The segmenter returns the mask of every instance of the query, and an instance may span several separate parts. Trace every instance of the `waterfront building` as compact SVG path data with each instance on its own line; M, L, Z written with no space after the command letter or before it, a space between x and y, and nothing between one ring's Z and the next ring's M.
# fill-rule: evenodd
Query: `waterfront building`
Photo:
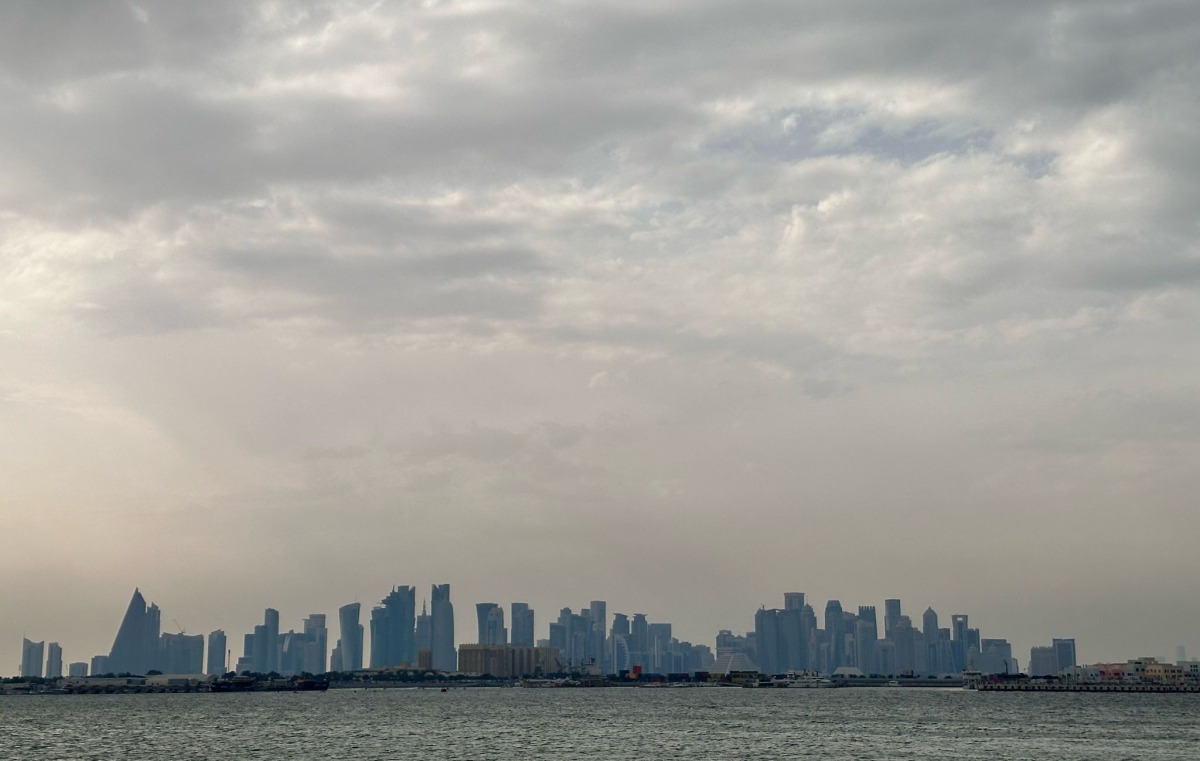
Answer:
M402 664L416 664L415 615L415 588L411 586L397 586L372 610L371 625L371 646L370 665L374 668L398 666Z
M964 614L952 614L951 619L952 628L951 648L954 661L952 671L961 672L967 668L968 632L968 616Z
M416 617L415 630L415 645L419 653L422 650L432 650L432 630L431 617L428 613L425 601L423 599L422 612Z
M611 660L609 656L607 644L607 632L608 622L606 601L594 600L589 603L588 611L590 622L587 640L588 659L600 666L605 673L611 672Z
M273 659L269 654L270 646L269 630L265 623L255 626L247 641L245 655L248 659L250 671L257 673L268 673L272 670L270 664Z
M610 669L611 673L629 672L632 668L629 647L629 636L625 634L610 634L608 641L608 647L610 651L609 660L612 665Z
M671 648L673 640L671 623L649 623L648 630L651 652L650 672L662 674L671 673L679 669L674 668L670 657L673 653Z
M340 629L339 650L340 654L339 671L357 671L362 669L363 661L364 628L360 623L361 603L354 602L343 606L339 610L339 621Z
M265 659L261 664L263 673L277 672L281 671L281 650L279 616L279 612L272 608L267 608L264 612L264 622L265 632L263 644Z
M477 621L477 643L485 645L498 645L507 644L507 632L504 626L503 615L503 610L498 604L490 602L476 603Z
M565 672L560 650L548 647L520 647L503 644L463 644L458 651L458 670L465 674L506 678L541 677Z
M214 630L208 634L208 652L206 673L210 675L221 676L227 672L227 639L224 630Z
M1077 665L1075 638L1065 639L1056 638L1052 640L1052 646L1055 652L1055 657L1058 670L1060 671L1071 668Z
M535 621L533 609L526 603L514 602L511 606L511 642L514 646L531 647L535 646Z
M89 675L88 664L85 662L73 662L68 665L68 677L73 678L85 678Z
M109 665L109 657L104 655L95 655L90 662L90 675L97 676L113 673Z
M45 641L33 642L27 639L23 639L22 646L22 653L20 669L20 676L27 678L41 678L43 675L45 655Z
M195 635L163 633L160 638L160 650L156 669L167 674L201 674L203 669L204 636L199 634Z
M1018 664L1012 656L1012 647L1005 639L982 639L979 654L974 658L973 669L984 674L1019 674Z
M864 675L868 676L879 673L876 651L878 639L877 632L877 620L874 606L860 606L858 618L855 624L855 664Z
M1031 648L1028 669L1029 676L1047 676L1056 675L1059 671L1055 649L1051 646L1036 646Z
M901 615L901 600L894 598L885 600L884 631L884 637L894 641L894 629L898 625Z
M911 675L915 672L914 651L914 631L909 617L901 614L894 624L891 638L895 645L895 673L902 675Z
M304 641L303 645L304 651L302 659L302 671L311 674L321 674L327 672L328 642L328 633L325 614L312 613L303 621Z
M120 626L107 660L106 669L102 673L117 673L144 674L155 667L158 655L160 628L160 612L157 606L153 604L147 605L139 590L135 589Z
M839 600L828 600L825 610L825 627L827 651L827 662L824 669L825 673L834 673L837 669L845 664L845 624L843 611Z
M49 679L58 679L62 677L62 649L58 642L50 642L47 648L47 653L45 673L45 677Z
M431 637L432 665L434 670L452 672L456 670L457 664L454 630L454 612L450 597L450 584L436 584L432 586L431 601Z
M779 615L780 611L763 607L755 613L754 627L756 651L754 659L760 671L764 674L772 675L782 673L785 669L781 668L781 636Z
M788 593L785 597L785 607L777 615L779 626L780 645L779 654L781 661L780 665L783 670L802 671L808 668L807 647L808 639L805 632L804 605L796 605L803 602L803 593Z

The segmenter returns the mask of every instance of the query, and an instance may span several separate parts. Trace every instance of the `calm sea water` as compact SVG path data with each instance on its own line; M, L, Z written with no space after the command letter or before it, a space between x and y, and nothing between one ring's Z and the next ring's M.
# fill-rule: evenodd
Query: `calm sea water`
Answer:
M339 690L322 693L87 696L25 696L0 698L0 758L9 759L381 759L770 759L774 758L1051 760L1094 759L1200 759L1200 695L987 694L962 691L906 688L818 690L675 689L517 689L407 690Z

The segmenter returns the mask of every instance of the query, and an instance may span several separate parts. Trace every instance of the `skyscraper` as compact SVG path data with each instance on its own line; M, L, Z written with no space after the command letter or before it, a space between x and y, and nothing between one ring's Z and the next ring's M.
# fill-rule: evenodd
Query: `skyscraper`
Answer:
M756 647L755 660L760 672L771 675L781 673L781 637L779 616L780 610L764 608L759 609L755 614L755 639Z
M431 644L433 669L441 671L452 672L457 669L454 628L454 612L450 597L450 584L434 584L431 590Z
M264 624L266 628L267 645L267 671L279 672L280 668L280 660L281 644L280 637L279 612L272 608L267 608L264 613Z
M952 628L951 650L953 655L953 669L956 673L966 669L969 632L968 616L964 614L953 614L951 618Z
M608 624L607 617L607 601L593 600L589 605L590 628L587 638L588 659L592 661L606 673L611 671L611 658L606 645Z
M227 670L226 665L227 643L226 636L223 630L213 630L208 636L207 674L220 676L225 674Z
M340 638L340 658L339 671L357 671L363 668L363 650L364 630L360 622L361 604L356 602L342 606L339 610Z
M62 677L62 650L58 642L50 642L47 649L47 653L45 675L47 679L57 679Z
M43 674L45 647L45 641L33 642L27 639L23 639L22 648L21 670L20 677L28 677L41 678Z
M115 639L106 665L109 672L116 673L144 674L155 667L158 654L160 627L160 611L156 605L147 605L139 590L135 589Z
M371 627L371 653L370 662L372 667L385 667L416 663L415 629L415 588L410 586L399 586L394 588L372 612Z
M531 647L535 646L535 631L534 610L526 603L514 602L511 606L511 642L514 646Z
M879 672L877 653L877 644L878 638L876 610L874 606L859 606L857 619L855 623L855 664L866 677Z
M304 620L303 625L305 639L303 661L303 671L312 674L321 674L327 672L328 644L328 632L326 624L326 614L312 613Z
M1077 666L1075 641L1073 638L1067 639L1062 639L1056 638L1052 640L1052 645L1055 655L1055 660L1058 672L1067 669Z
M893 634L893 630L898 623L901 615L901 603L900 599L894 598L885 600L884 623L884 632L885 638L894 639Z
M416 647L419 653L422 650L428 650L432 651L432 624L431 617L428 613L425 601L423 601L422 612L416 617L415 634Z
M827 669L830 674L843 665L845 660L844 619L842 607L839 600L828 600L825 610L825 628L828 651L828 659Z
M502 610L496 603L488 602L476 603L477 621L477 644L505 644L500 642L495 641L495 635L493 623L493 615L496 610Z
M203 635L189 635L182 633L163 633L160 638L160 653L158 659L158 669L168 674L198 674L202 672L203 666L203 659L204 639Z

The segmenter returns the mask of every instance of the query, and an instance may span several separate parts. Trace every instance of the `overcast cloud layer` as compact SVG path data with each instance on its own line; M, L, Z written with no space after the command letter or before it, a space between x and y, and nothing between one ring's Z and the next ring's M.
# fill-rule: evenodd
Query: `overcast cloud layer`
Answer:
M280 609L285 627L355 599L372 604L395 584L452 583L461 640L472 640L474 602L528 600L538 609L538 637L559 607L607 598L610 608L675 622L677 637L710 643L717 628L752 629L752 611L793 589L853 606L900 595L909 611L969 612L987 636L1010 637L1023 664L1031 645L1075 635L1085 661L1200 650L1198 463L1200 459L1200 97L1200 8L1191 2L537 2L132 2L9 2L0 7L0 395L0 672L15 672L20 637L62 641L68 662L106 651L135 584L191 633L225 627L235 648L268 605Z

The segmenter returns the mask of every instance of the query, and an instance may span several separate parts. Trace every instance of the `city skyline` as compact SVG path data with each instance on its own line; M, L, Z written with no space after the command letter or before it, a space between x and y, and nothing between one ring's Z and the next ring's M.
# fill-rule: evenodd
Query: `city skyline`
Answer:
M414 612L442 660L449 642L474 638L479 603L518 601L534 608L538 630L595 600L672 625L673 636L696 643L799 588L823 616L826 600L840 599L848 636L889 628L885 599L913 601L1007 638L1018 653L1072 635L1088 660L1200 649L1199 559L1200 323L1200 5L1177 0L974 3L957 1L503 0L103 0L75 3L0 2L0 537L0 663L14 669L24 640L61 644L66 658L108 651L131 589L153 590L163 632L190 637L220 629L239 655L247 633L294 629L289 658L311 646L302 619L321 612L332 652L346 611L345 656L370 660L371 608L396 585L418 584ZM453 609L432 597L432 582L452 586ZM407 601L375 626L408 621ZM172 640L182 658L195 640Z
M1057 673L1056 664L1081 665L1076 637L1044 637L1025 652L997 630L984 631L969 624L969 613L939 613L930 606L917 616L898 598L885 598L883 606L859 605L855 614L837 599L827 600L819 614L805 592L782 592L779 607L758 607L747 630L723 626L710 638L690 642L674 633L672 624L640 613L608 612L608 601L594 600L575 613L567 606L533 633L533 642L517 641L502 624L504 605L488 602L475 604L476 637L466 636L453 642L454 647L498 645L552 647L560 652L563 665L581 669L591 662L611 673L637 665L652 674L731 668L731 664L752 665L766 673L807 670L830 675L840 668L857 668L862 674L947 674L974 668L989 673ZM282 631L279 610L265 608L264 621L246 632L240 657L223 629L190 635L161 630L161 609L135 589L110 649L79 661L73 652L66 660L72 668L85 666L89 673L145 673L149 668L172 673L278 672L287 675L338 671L405 666L453 671L456 656L440 655L440 665L434 665L431 625L415 612L416 587L396 586L368 610L370 632L362 625L364 605L357 602L340 606L331 632L324 613L306 614L299 630ZM23 640L19 676L64 675L64 655L60 643ZM536 610L527 603L512 602L513 619L533 627ZM441 604L449 602L449 584L435 584L430 588ZM668 643L679 653L674 661L658 659ZM1175 653L1182 661L1188 648L1178 644ZM734 649L747 659L729 661ZM694 661L688 654L694 645L700 648ZM592 638L593 621L603 622ZM1087 662L1117 662L1112 658Z

